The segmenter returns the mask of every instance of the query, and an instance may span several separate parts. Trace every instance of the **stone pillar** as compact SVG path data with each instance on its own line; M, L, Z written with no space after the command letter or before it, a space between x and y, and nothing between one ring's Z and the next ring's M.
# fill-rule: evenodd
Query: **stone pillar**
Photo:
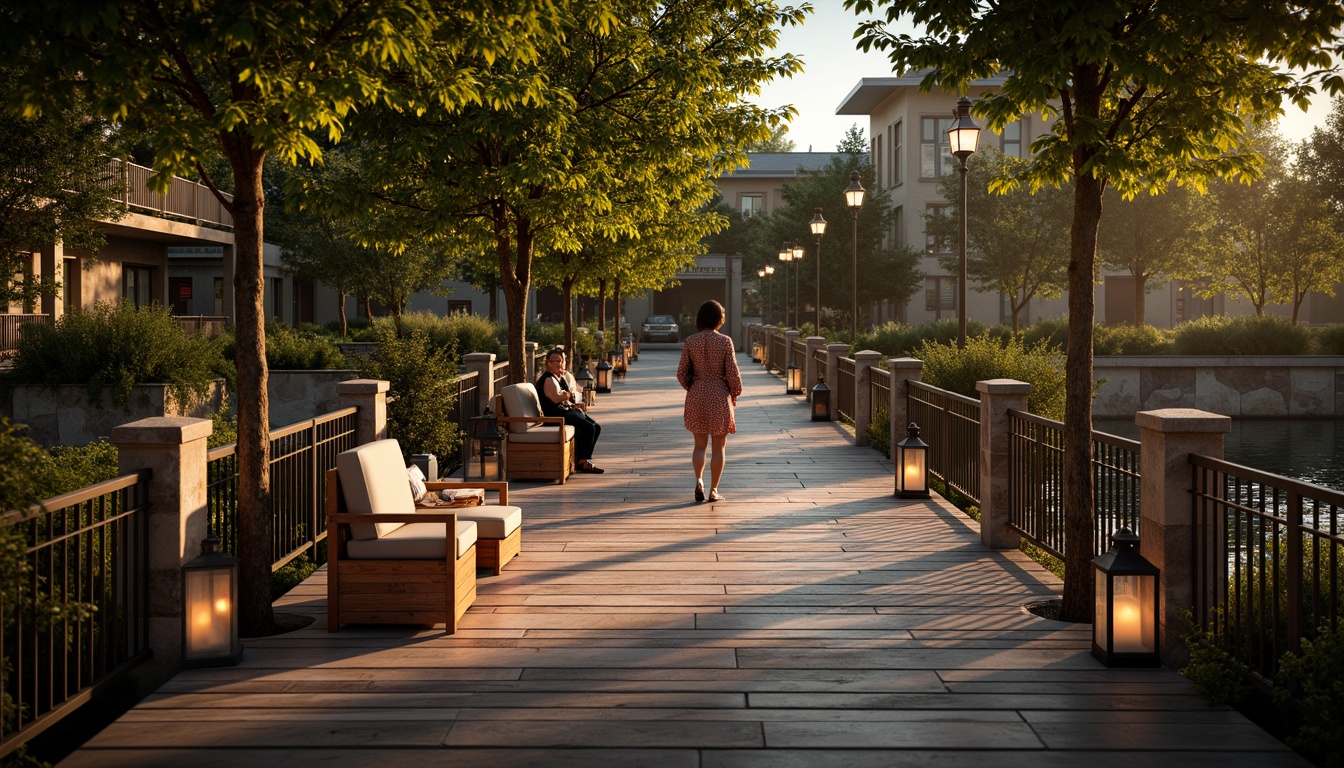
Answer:
M494 377L493 368L496 357L495 353L476 352L465 355L463 359L468 372L475 372L477 376L478 406L476 415L482 415L487 407L491 407L494 395Z
M111 439L119 451L119 471L124 474L146 470L152 471L148 492L147 557L149 576L149 644L153 651L152 671L145 683L152 688L176 673L181 666L183 625L182 565L201 554L201 543L207 535L207 488L206 479L207 439L212 432L212 422L208 419L177 417L152 417L112 428Z
M65 311L64 302L64 281L70 277L64 274L64 251L61 243L42 246L40 257L40 274L44 277L48 277L61 283L62 287L50 295L44 295L41 300L41 312L50 316L55 319L63 315Z
M359 408L357 432L357 444L363 444L387 438L387 415L386 410L387 394L390 385L388 381L368 379L355 379L338 383L337 390L342 408L355 407Z
M817 384L819 377L825 373L816 362L816 351L825 345L825 337L812 336L805 339L807 347L806 358L803 364L803 383L809 402L811 398L810 393L811 388Z
M1163 409L1136 413L1136 423L1140 430L1141 451L1140 466L1140 551L1145 558L1160 569L1160 649L1164 665L1178 667L1188 662L1188 653L1180 639L1187 629L1180 613L1193 606L1191 553L1193 549L1192 504L1191 496L1192 472L1188 457L1193 453L1217 459L1224 458L1224 435L1230 428L1230 417L1194 409Z
M525 341L524 345L525 349L524 354L525 364L524 383L530 383L536 379L540 374L537 365L538 346L537 342L531 341ZM598 339L600 345L601 339L601 332L597 332Z
M796 360L793 348L793 342L800 336L800 332L793 329L783 331L785 352L783 359L775 363L776 367L787 377L787 369L790 362L797 362L801 366L802 361Z
M829 415L830 420L835 420L838 406L838 364L840 359L849 353L850 345L843 343L830 343L826 345L827 357L825 374L828 385L832 390L830 414Z
M921 381L923 364L921 360L906 357L887 359L887 367L891 374L891 384L889 410L891 454L894 462L896 443L905 438L907 427L910 421L908 407L908 381Z
M854 401L855 441L855 446L865 446L870 444L868 433L871 422L871 389L867 370L879 364L883 358L882 353L870 349L855 353Z
M976 388L980 395L979 467L981 527L981 540L985 546L997 549L1016 549L1020 543L1020 536L1011 526L1011 500L1009 489L1011 434L1007 412L1011 410L1026 411L1028 396L1032 388L1029 383L1008 379L993 379L976 382Z

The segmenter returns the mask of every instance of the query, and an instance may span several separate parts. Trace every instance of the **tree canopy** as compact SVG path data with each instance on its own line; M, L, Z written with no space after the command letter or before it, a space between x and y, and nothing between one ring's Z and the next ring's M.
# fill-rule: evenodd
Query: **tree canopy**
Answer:
M1149 0L1080 3L1069 0L1001 0L992 4L962 0L846 0L845 7L863 13L886 9L883 18L858 24L859 47L886 51L896 72L922 72L921 87L965 94L984 78L1002 77L1001 88L976 92L973 112L996 131L1026 114L1041 113L1054 120L1051 131L1034 141L1025 180L1001 179L997 187L1071 184L1074 199L1069 268L1069 347L1064 435L1066 564L1063 617L1071 621L1091 618L1093 499L1091 462L1092 331L1095 315L1093 280L1103 192L1111 185L1126 197L1173 182L1204 188L1211 178L1256 175L1260 158L1241 149L1248 126L1277 117L1284 99L1305 105L1320 87L1338 92L1342 81L1332 68L1330 50L1344 21L1344 6L1334 3ZM910 20L922 31L912 36L887 25Z

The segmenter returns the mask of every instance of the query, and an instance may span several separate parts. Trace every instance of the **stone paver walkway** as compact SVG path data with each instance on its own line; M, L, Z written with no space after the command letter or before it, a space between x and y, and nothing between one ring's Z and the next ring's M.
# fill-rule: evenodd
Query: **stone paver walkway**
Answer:
M1166 670L1105 670L1089 656L1089 628L1046 621L1021 611L1022 603L1058 593L1058 580L1019 553L983 549L975 523L946 503L896 501L889 463L876 451L851 446L841 425L810 422L801 398L786 396L780 381L739 355L746 383L720 503L695 505L673 352L648 349L593 413L605 426L597 457L605 476L576 475L564 486L517 482L510 498L525 508L524 552L500 577L481 576L478 599L456 636L416 628L368 627L326 632L322 571L277 604L282 611L318 614L310 629L247 643L245 661L235 668L183 672L63 763L72 766L645 766L653 768L746 768L912 766L1300 766L1306 763L1232 710L1209 708L1179 674Z

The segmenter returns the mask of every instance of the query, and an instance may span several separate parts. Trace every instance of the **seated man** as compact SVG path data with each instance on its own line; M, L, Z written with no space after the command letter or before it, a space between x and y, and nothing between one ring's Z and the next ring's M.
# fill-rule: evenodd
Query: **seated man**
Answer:
M566 374L566 357L563 349L557 347L549 350L546 355L546 370L537 380L536 385L540 398L543 415L564 417L566 424L575 427L575 448L577 456L577 471L600 474L605 471L592 463L592 456L595 444L601 432L601 427L587 414L582 394Z

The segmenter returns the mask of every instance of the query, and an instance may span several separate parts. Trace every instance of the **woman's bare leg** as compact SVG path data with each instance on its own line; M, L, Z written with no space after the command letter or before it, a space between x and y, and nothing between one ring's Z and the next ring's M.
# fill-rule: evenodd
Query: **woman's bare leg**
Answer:
M704 470L706 448L709 441L709 435L705 434L694 434L694 447L692 459L692 465L698 486L701 482L701 478Z
M716 491L726 463L726 445L727 435L712 435L711 476L711 482L710 486L711 492Z

